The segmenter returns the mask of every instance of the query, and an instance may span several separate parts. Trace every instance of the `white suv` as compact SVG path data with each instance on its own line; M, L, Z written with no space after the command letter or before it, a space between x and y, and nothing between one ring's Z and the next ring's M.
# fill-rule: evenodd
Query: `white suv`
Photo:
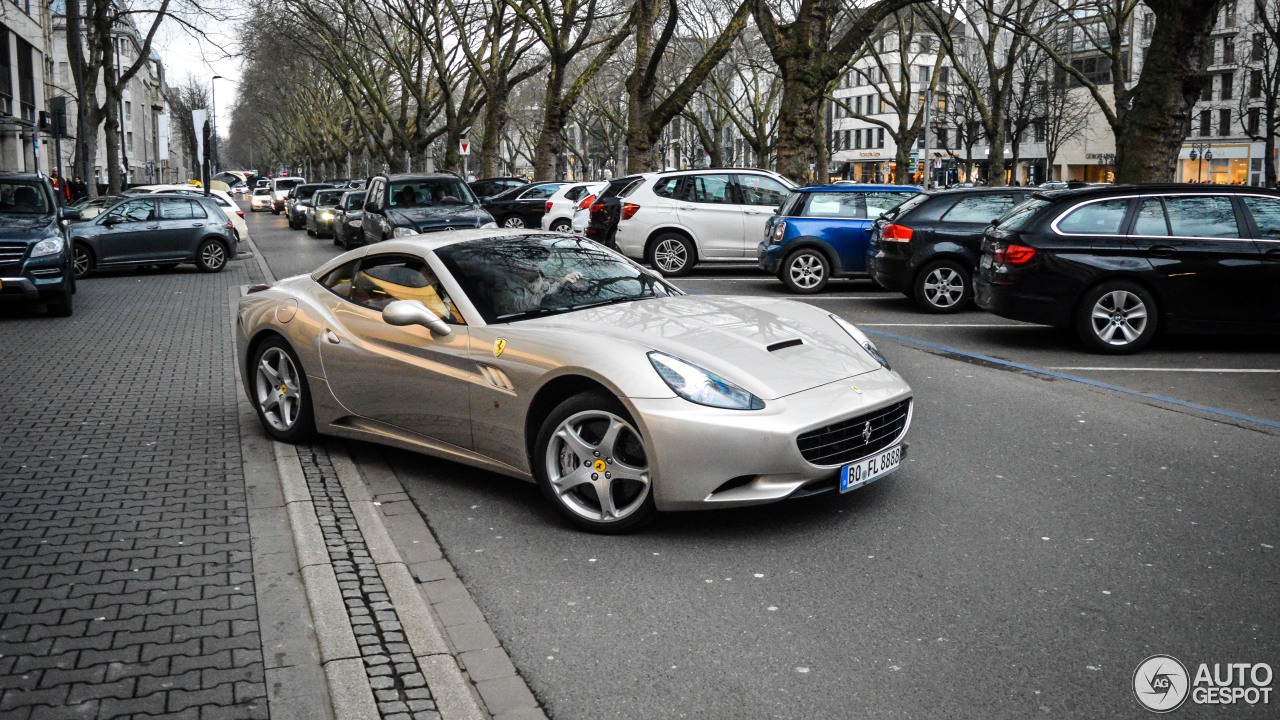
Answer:
M629 257L645 260L667 276L684 276L697 262L745 262L753 259L767 222L795 186L784 178L769 171L752 169L709 169L658 173L644 180L623 197L616 239L618 248Z

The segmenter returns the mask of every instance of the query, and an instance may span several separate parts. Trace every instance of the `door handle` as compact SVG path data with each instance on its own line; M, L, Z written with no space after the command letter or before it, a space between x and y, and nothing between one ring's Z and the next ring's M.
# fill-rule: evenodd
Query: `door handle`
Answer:
M340 344L341 340L332 330L326 330L324 334L325 340L331 344Z
M205 224L202 222L193 222L191 227L201 227Z
M1159 245L1149 247L1149 252L1156 257L1170 257L1176 254L1176 248L1171 246Z
M159 225L157 224L148 224L145 229L158 229Z
M1266 259L1271 260L1275 260L1280 261L1280 248L1273 248L1265 251L1264 255Z

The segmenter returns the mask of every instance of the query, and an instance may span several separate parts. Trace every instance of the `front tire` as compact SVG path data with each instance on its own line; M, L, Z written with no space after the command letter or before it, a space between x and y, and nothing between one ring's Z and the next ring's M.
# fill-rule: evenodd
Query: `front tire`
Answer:
M626 410L616 398L601 393L589 392L573 396L556 407L543 421L536 441L533 462L535 476L544 495L564 518L579 529L599 534L616 534L635 530L657 514L648 462L643 440Z
M315 434L313 408L306 376L295 353L283 338L275 336L266 340L256 349L249 368L252 381L252 394L255 410L266 432L276 440L289 443L308 442Z
M219 272L225 268L228 257L227 248L219 241L210 239L201 243L197 250L196 259L196 265L200 271L210 273Z
M680 277L688 274L696 263L696 251L691 241L682 235L674 233L666 233L656 238L649 249L648 258L649 264L668 277Z
M62 293L56 298L46 303L46 309L49 315L53 317L70 317L73 313L73 289L68 289Z
M526 227L526 225L522 217L515 215L510 215L502 221L501 226L505 228L518 229L522 229Z
M913 294L919 307L926 312L933 314L950 314L959 312L967 306L972 297L972 283L969 271L956 261L950 260L940 260L927 265L917 274L913 288Z
M822 252L813 248L802 248L790 254L783 263L781 277L785 285L791 292L799 294L813 294L823 291L830 277L830 263Z
M1077 333L1088 350L1096 353L1117 355L1134 353L1144 348L1154 337L1158 323L1158 312L1154 298L1144 287L1129 281L1114 280L1101 283L1085 293L1076 311L1075 324Z

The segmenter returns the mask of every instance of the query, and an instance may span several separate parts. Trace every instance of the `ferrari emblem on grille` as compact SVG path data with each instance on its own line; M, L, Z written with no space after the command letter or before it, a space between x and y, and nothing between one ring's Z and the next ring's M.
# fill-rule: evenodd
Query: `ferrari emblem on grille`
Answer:
M854 391L859 394L862 394L862 390L856 385L850 385L850 388Z
M872 427L869 421L864 426L862 433L862 436L865 443L869 442L871 438L872 434Z

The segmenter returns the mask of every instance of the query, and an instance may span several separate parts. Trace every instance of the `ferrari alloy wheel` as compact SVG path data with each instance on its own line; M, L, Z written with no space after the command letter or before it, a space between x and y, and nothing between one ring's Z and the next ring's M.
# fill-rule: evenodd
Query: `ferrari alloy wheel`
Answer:
M308 438L313 434L314 429L308 385L295 356L282 339L273 338L266 341L256 353L252 367L253 377L253 395L258 415L268 433L278 440L295 443Z
M969 272L957 262L950 260L942 260L924 267L917 276L915 283L914 294L919 306L927 312L937 314L948 314L958 312L966 307L970 299L972 292Z
M666 276L677 277L687 274L696 263L695 252L690 241L683 236L669 232L657 238L651 247L649 260L651 265Z
M544 422L537 446L536 469L544 493L567 519L580 528L599 533L615 533L627 531L650 519L655 513L649 464L642 439L623 407L616 399L594 394L582 394L565 401Z
M784 263L782 279L784 283L793 293L810 294L819 292L825 288L830 274L829 263L821 251L811 248L804 248L791 254Z
M1145 288L1129 281L1113 281L1103 283L1084 294L1077 311L1076 330L1085 344L1092 351L1107 354L1126 354L1138 351L1147 345L1155 334L1157 323L1157 314L1154 299Z

